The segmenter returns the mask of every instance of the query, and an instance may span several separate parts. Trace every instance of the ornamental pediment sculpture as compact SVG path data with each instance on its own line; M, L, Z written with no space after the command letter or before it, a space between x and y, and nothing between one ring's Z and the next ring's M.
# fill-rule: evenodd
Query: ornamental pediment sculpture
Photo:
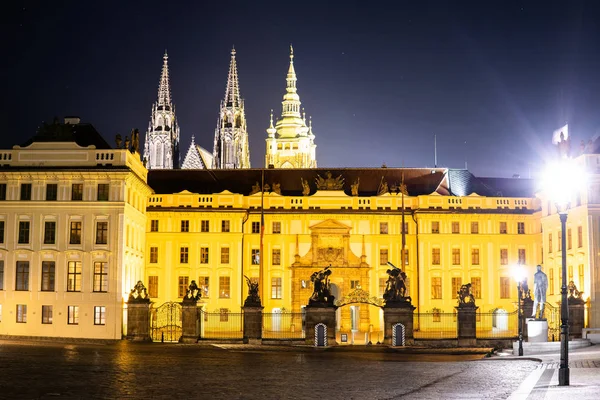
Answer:
M333 179L332 174L329 170L326 174L326 178L322 178L319 174L315 180L318 190L343 190L344 178L340 175Z

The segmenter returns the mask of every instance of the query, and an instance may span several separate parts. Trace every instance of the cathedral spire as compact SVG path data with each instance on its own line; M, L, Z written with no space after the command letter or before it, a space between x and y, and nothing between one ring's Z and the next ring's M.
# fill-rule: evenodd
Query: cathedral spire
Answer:
M175 109L172 103L169 77L168 58L166 49L163 58L163 65L159 83L157 100L153 105L148 129L146 133L144 148L144 159L146 159L148 169L168 169L179 168L179 128L175 113Z
M237 69L237 65L235 55L236 55L236 51L234 47L232 47L230 64L226 89L224 100L226 106L239 107L241 102L239 89L239 85Z
M163 64L161 76L159 84L158 93L157 106L163 106L171 107L171 96L169 76L168 59L168 55L166 49L163 58Z
M244 107L244 102L240 95L235 47L232 49L226 89L224 98L221 102L219 116L214 138L213 159L212 168L225 169L250 168L250 162L249 149Z

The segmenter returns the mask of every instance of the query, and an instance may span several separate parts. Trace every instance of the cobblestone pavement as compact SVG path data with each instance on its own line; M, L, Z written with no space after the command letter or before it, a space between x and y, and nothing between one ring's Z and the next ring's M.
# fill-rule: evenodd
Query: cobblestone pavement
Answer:
M264 350L259 347L238 348L192 345L143 344L123 342L111 345L0 342L0 398L13 399L29 398L170 399L312 399L316 398L333 399L506 399L540 363L529 360L488 359L472 361L482 355L441 355L401 354L384 350L374 351L317 350L310 348L287 348L283 351Z

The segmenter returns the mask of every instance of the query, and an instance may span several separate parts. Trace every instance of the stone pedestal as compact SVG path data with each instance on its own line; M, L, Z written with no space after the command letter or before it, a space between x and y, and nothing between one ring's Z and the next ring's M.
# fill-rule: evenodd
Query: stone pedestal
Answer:
M258 340L262 338L262 330L263 316L262 312L264 307L248 306L244 306L243 309L244 314L243 323L243 334L245 340Z
M528 342L540 343L541 342L548 342L548 323L546 319L541 319L527 318L526 322L528 334Z
M523 323L523 337L525 340L528 336L528 330L527 326L526 321L533 313L533 300L529 299L523 299L522 301Z
M404 302L392 303L388 302L383 308L384 314L384 343L391 345L405 345L409 346L414 344L413 327L413 316L415 308L410 302ZM402 324L404 333L404 344L401 338L397 338L395 343L393 343L394 333L394 327L398 324ZM397 334L401 330L396 330Z
M569 339L582 338L582 333L584 326L584 301L577 299L569 298L568 303L569 315L569 319L568 323L569 327Z
M476 312L479 307L468 305L466 306L460 306L456 307L457 313L457 321L458 343L458 347L471 347L476 345Z
M182 343L195 343L199 340L200 326L201 322L199 317L200 313L196 301L185 301L181 303L182 309L182 335L179 341Z
M140 302L128 302L127 311L127 333L126 340L143 341L151 341L150 332L150 301L142 301Z
M310 305L305 308L306 312L305 331L305 336L307 344L315 344L315 328L319 323L323 323L327 328L327 345L329 346L337 344L336 339L336 313L337 307L333 306L312 306Z

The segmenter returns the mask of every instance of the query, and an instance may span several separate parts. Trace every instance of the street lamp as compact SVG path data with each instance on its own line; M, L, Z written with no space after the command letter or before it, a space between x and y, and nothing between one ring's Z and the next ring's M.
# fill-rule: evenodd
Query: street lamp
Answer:
M518 309L518 343L519 341L518 350L518 355L523 357L523 309L522 305L523 291L522 283L524 282L525 278L525 270L522 265L518 264L512 267L512 272L514 278L517 283L518 303L517 305Z
M555 203L559 216L561 224L561 242L562 272L561 295L561 342L559 376L559 386L569 386L570 376L568 361L568 351L569 331L568 322L569 316L567 292L566 237L566 224L568 211L571 205L571 198L584 187L585 181L585 173L572 160L567 158L549 166L544 176L544 190L549 197L549 199Z

